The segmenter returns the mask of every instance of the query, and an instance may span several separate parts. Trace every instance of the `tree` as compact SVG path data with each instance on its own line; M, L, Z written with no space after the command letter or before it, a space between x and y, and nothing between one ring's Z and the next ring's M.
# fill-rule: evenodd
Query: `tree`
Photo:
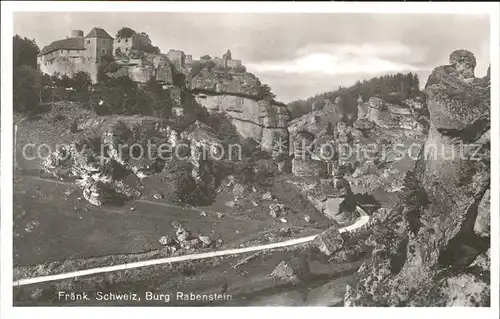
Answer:
M34 39L29 39L25 37L23 38L16 34L13 38L13 55L14 67L25 66L29 66L33 68L37 68L37 56L40 51Z
M15 112L20 112L22 113L34 110L38 105L40 101L41 88L43 80L42 74L35 69L26 65L14 68L13 79L13 107Z
M71 79L72 85L72 86L76 91L81 92L88 92L88 88L92 85L92 82L90 74L88 72L80 71L74 74L73 75Z
M123 27L117 32L116 37L117 38L129 38L133 37L136 33L134 30L128 27Z
M310 112L314 101L326 99L333 100L337 96L342 96L342 107L349 112L354 112L357 107L357 99L360 95L365 102L369 97L378 96L390 103L399 104L403 104L405 99L416 98L422 96L419 85L419 80L417 75L412 73L403 74L403 72L391 75L386 75L374 78L368 80L358 81L353 85L349 87L345 87L339 86L337 90L332 91L319 94L304 100L291 101L288 105L292 118L293 119L303 115L305 111Z
M270 86L266 84L262 84L261 87L260 92L260 96L259 96L261 99L273 101L276 97L277 96L273 93L272 92Z

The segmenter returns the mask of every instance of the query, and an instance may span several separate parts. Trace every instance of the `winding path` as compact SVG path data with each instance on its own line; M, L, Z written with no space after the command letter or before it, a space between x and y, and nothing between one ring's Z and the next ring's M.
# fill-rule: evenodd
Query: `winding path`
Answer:
M314 240L317 235L312 235L304 237L297 238L281 242L254 246L248 247L201 253L155 259L95 268L82 270L59 274L37 277L21 279L13 282L13 286L16 287L52 281L61 280L85 276L144 267L193 260L209 258L253 252L269 249L281 248L306 243ZM357 209L361 216L351 225L339 229L339 232L350 232L359 228L365 225L369 222L370 218L362 208L358 206ZM61 183L62 182L42 179L49 182ZM159 204L155 202L147 201L153 204Z

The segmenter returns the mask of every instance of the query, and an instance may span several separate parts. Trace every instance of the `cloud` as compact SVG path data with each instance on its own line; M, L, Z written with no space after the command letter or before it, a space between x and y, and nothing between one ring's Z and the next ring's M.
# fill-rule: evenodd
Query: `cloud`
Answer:
M312 73L328 75L335 75L359 73L368 74L375 74L389 72L418 71L419 68L409 63L401 62L405 60L416 60L410 57L416 52L409 47L399 44L371 44L367 43L363 44L324 44L312 44L299 48L296 52L295 58L282 61L264 61L251 63L247 63L247 68L255 72L276 72L305 74Z

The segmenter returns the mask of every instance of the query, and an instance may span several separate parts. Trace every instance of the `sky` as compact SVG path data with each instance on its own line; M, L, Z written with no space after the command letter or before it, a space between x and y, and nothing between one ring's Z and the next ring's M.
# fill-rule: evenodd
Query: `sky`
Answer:
M24 37L35 39L41 49L52 41L62 39L70 35L72 29L83 30L86 35L93 27L102 27L113 37L121 27L127 26L139 32L146 32L154 44L166 53L171 49L180 49L196 59L203 55L220 56L230 48L233 59L241 59L248 71L253 73L264 83L270 85L278 100L286 103L298 99L303 99L366 79L381 75L402 72L418 73L422 87L433 68L448 63L449 54L456 49L466 49L474 53L477 60L476 76L485 76L489 63L489 17L484 15L434 14L417 14L287 13L198 13L74 12L17 12L14 16L14 33Z

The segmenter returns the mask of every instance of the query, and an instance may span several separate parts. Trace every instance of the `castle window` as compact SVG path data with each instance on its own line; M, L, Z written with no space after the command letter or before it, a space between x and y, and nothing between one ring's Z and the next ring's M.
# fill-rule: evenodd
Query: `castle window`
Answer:
M87 40L87 44L90 44L90 40Z
M121 41L121 39L118 39L117 42L120 43Z
M125 39L125 43L128 43L128 39Z

